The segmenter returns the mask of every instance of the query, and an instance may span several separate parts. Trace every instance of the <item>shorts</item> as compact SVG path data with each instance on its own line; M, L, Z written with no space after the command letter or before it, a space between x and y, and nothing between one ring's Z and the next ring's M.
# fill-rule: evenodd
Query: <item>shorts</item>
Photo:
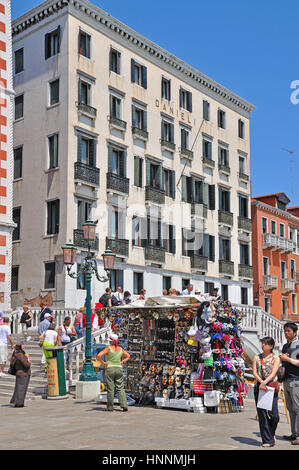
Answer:
M0 364L3 364L7 362L8 358L8 345L4 344L0 344Z

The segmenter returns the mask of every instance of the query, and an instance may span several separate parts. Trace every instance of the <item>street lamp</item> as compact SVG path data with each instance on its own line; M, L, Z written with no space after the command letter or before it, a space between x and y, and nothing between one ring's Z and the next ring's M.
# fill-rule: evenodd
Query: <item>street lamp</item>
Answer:
M86 337L85 360L79 380L85 382L97 381L98 379L91 360L92 355L91 352L92 347L91 324L91 286L92 274L94 273L99 282L107 282L110 277L110 272L113 268L115 255L112 251L108 249L102 254L106 276L100 276L98 272L96 260L94 257L94 253L91 252L91 242L96 240L96 227L97 223L89 220L83 225L83 237L87 242L88 248L88 252L86 256L82 261L79 272L76 274L71 270L76 258L77 249L72 242L68 242L65 246L62 247L64 260L64 264L66 265L68 275L74 279L78 279L83 274L85 274L87 295L86 298Z

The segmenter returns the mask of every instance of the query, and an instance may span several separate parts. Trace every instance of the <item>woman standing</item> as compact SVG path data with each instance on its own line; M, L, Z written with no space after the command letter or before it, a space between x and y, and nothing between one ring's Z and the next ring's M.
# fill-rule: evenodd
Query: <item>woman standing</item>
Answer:
M21 324L22 328L22 332L23 336L26 341L28 341L32 338L29 336L28 335L28 330L32 325L32 321L33 317L32 313L29 309L28 305L24 305L23 308L23 313L19 322Z
M85 311L85 307L81 307L75 317L73 325L75 329L77 334L77 338L80 339L83 335L82 330L83 332L83 316Z
M43 342L42 346L46 361L45 370L46 373L47 371L47 358L49 358L53 357L53 352L51 351L47 351L46 348L53 347L57 345L58 335L56 331L55 330L55 324L51 323L46 331L41 335L39 339Z
M76 331L73 325L71 325L71 319L68 315L64 320L63 325L60 326L58 330L58 344L59 346L63 346L67 345L76 339L76 335L77 335ZM70 369L69 368L69 352L67 352L66 357L66 370Z
M24 407L24 403L30 379L31 371L31 366L29 357L25 353L24 346L21 342L15 345L12 357L10 363L11 367L15 370L16 379L14 393L11 399L10 404L14 405L15 408Z
M119 404L123 411L128 411L126 395L123 380L123 365L130 359L130 354L119 346L118 336L115 334L110 334L110 346L106 348L97 355L97 359L105 366L105 376L107 392L107 411L113 411L115 390L118 395ZM106 355L106 361L104 362L101 358Z
M261 340L263 353L255 356L253 362L253 374L256 380L254 391L255 400L257 405L259 390L267 391L267 386L275 388L272 408L271 411L259 408L257 408L261 438L262 438L262 447L273 447L275 444L275 433L279 421L278 404L278 400L279 384L276 376L280 363L280 359L273 354L273 349L275 345L274 339L270 337L266 337Z

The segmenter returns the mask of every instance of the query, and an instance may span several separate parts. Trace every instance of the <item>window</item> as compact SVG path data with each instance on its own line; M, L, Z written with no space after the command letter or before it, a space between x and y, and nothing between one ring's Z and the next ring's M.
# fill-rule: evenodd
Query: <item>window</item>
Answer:
M176 253L176 249L175 230L175 226L171 225L167 225L163 224L163 227L165 227L165 231L166 231L165 235L166 237L163 241L163 247L167 253L171 253L174 254Z
M58 28L54 31L45 35L45 58L46 60L51 57L57 55L60 51L60 26L58 26Z
M122 100L114 95L110 95L110 116L112 117L120 120L121 118L121 110Z
M248 198L243 196L239 195L239 216L241 217L248 218Z
M88 34L82 31L79 31L79 54L84 56L87 58L91 58L91 36Z
M109 66L110 71L120 75L121 56L121 53L113 49L110 49Z
M163 169L163 190L165 191L165 195L174 199L175 197L175 171L166 169Z
M131 81L141 86L146 89L147 87L147 68L137 63L136 63L134 59L131 59Z
M134 272L133 278L134 284L134 294L140 294L141 289L143 289L143 273Z
M267 218L262 217L262 233L264 234L268 232L267 227Z
M14 179L17 179L22 177L22 161L23 147L19 147L15 149L14 150Z
M219 237L219 258L220 260L229 261L231 260L231 242L229 239L225 239L221 237Z
M92 204L86 201L82 200L78 200L77 209L77 229L82 230L82 227L85 222L91 219L91 214Z
M156 248L162 248L163 246L163 238L164 238L162 234L162 224L161 219L154 217L147 216L147 232L148 238L147 240L148 246Z
M296 279L295 261L294 259L291 259L290 263L291 279Z
M147 130L147 114L146 110L143 109L136 106L137 105L132 105L132 127L140 129L146 132Z
M82 135L78 135L78 156L77 158L78 162L82 163L91 167L96 167L96 140L91 138L86 137Z
M292 294L292 314L297 314L297 296L296 294Z
M242 174L246 174L245 159L244 157L240 157L239 155L239 173Z
M162 77L161 86L161 98L169 101L171 100L171 80L165 79L167 78Z
M84 105L90 106L91 104L91 84L81 79L79 79L78 84L78 98L79 104L86 104Z
M249 252L249 245L240 243L240 264L243 265L249 265L249 257L250 259Z
M277 235L276 234L276 222L272 220L271 223L271 234Z
M229 300L228 295L228 285L222 284L221 287L221 296L224 301Z
M281 209L282 210L286 210L286 206L287 206L286 204L278 200L277 201L277 208Z
M109 217L110 219L109 236L114 239L119 239L120 217L120 213L115 208L111 208L110 211Z
M147 160L147 185L153 188L156 188L161 189L162 183L163 185L162 178L162 166L157 164L152 163L151 161Z
M112 292L116 292L117 287L121 287L123 291L123 270L117 270L113 269L115 270L110 270L109 287L111 288Z
M141 217L133 216L132 221L132 245L134 246L145 247L147 243L147 218L145 217Z
M12 267L11 276L11 291L14 292L18 291L18 286L19 270L19 266L14 266Z
M248 289L246 288L241 287L241 304L246 305L248 305Z
M47 202L47 235L51 235L58 234L59 232L59 210L60 202L57 198L57 200Z
M280 230L280 237L284 237L285 235L285 226L284 224L280 224L279 226Z
M13 231L12 238L13 241L17 241L20 240L20 222L21 212L21 208L14 208L13 211L13 222L18 225L15 227Z
M55 262L47 262L49 263L45 263L45 289L54 289L55 287Z
M188 286L189 284L190 286L190 279L182 279L182 290L185 290Z
M212 262L215 262L215 236L212 235L208 235L208 241L209 245L208 254L208 260Z
M167 290L167 293L171 287L171 277L169 276L163 276L163 290Z
M285 279L286 277L286 263L285 261L281 261L281 279Z
M244 122L240 119L238 121L238 137L244 139L245 135L245 126Z
M264 300L264 309L266 313L270 313L270 299L269 297L265 297Z
M86 284L86 277L84 271L77 279L77 289L80 290L86 290L87 285ZM77 274L79 273L81 266L82 265L78 263L77 266Z
M205 282L204 287L204 293L210 293L208 294L212 295L215 287L214 283L210 282Z
M50 83L50 106L59 103L59 79L56 80Z
M174 125L168 121L162 120L161 139L168 142L173 143L174 143Z
M206 159L212 160L212 142L207 140L203 139L202 143L203 153L203 157Z
M265 257L263 257L263 275L265 275L265 276L269 274L269 258Z
M220 147L218 147L218 162L219 166L229 167L229 153L228 149Z
M192 93L182 88L180 88L180 93L179 97L180 103L180 108L183 108L190 112L192 112Z
M135 156L134 157L134 185L138 187L142 187L143 185L143 159L139 157Z
M182 201L190 203L194 202L193 201L192 178L187 176L183 175L181 180L182 182L182 188L181 193L182 197Z
M219 210L225 211L226 212L230 212L230 191L222 188L220 186L219 191Z
M119 176L124 177L126 176L126 152L122 150L111 148L111 150L109 153L109 160L108 164L109 168L109 172Z
M283 319L286 319L287 315L287 300L283 299L282 302L282 315Z
M219 109L218 112L218 127L221 128L225 129L226 127L226 113L222 110Z
M15 52L15 74L17 74L23 71L24 71L24 49L22 48Z
M57 168L58 166L58 144L59 138L58 134L54 134L54 135L48 137L48 141L49 161L49 169Z
M203 101L203 119L207 121L210 121L210 103L208 101L204 100Z
M184 149L189 149L189 133L186 129L182 128L181 131L181 147Z
M15 98L15 121L24 117L24 94L23 94L16 97Z

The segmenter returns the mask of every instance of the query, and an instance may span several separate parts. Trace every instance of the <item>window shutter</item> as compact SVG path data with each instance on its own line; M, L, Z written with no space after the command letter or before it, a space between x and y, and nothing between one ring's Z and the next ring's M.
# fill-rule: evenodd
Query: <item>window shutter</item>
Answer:
M195 185L195 181L193 177L191 177L189 181L190 181L191 185L191 189L190 200L189 198L188 202L195 202L196 198Z
M157 173L158 181L158 189L162 189L163 187L163 172L162 165L159 165L158 168L157 172L158 174Z
M82 148L82 137L79 133L78 138L78 140L77 145L78 143L77 150L77 161L80 162L81 162Z
M133 127L137 127L137 122L136 109L134 105L132 105L132 125Z
M95 139L90 139L89 142L89 166L92 167L96 167L96 143Z
M109 145L108 148L108 172L112 173L113 171L113 149L111 145Z
M213 262L215 261L215 236L209 235L209 260Z
M209 202L209 185L207 183L203 183L203 204L205 204L208 208Z
M168 226L165 222L161 222L161 247L164 249L166 249L166 242L168 238Z
M117 74L120 74L120 69L121 57L121 53L119 52L117 52Z
M183 175L181 180L182 188L182 201L186 202L187 200L187 177L184 175Z
M139 157L135 156L134 157L134 184L135 186L139 186Z
M161 124L161 139L164 140L165 140L166 136L165 129L164 121L162 119Z
M135 83L135 76L134 72L135 60L133 59L131 59L131 79L132 83Z
M148 243L148 221L147 217L143 217L139 219L140 229L141 246L144 247L146 247Z
M169 101L171 101L171 80L169 80Z
M49 58L50 54L50 35L49 33L45 35L45 59L47 60Z
M174 124L170 124L170 142L173 143L174 143Z
M143 129L146 133L147 131L147 111L144 110L143 113Z
M121 153L120 164L120 174L122 177L126 177L126 167L127 153L126 151L122 151Z
M174 225L169 226L173 229L170 230L172 231L172 235L171 239L172 243L172 249L171 253L175 254L176 252L176 238L175 234L176 228Z
M210 210L215 210L215 185L209 185L209 204L208 206Z
M222 148L218 147L218 164L221 165L221 149Z
M191 92L187 92L187 108L189 112L192 112L192 94Z
M204 256L208 257L209 255L209 234L205 233L203 235L203 248L202 253L203 251L203 256Z
M60 200L57 200L55 203L55 231L54 229L55 234L58 234L59 232L59 228L60 210Z
M60 24L57 28L57 35L58 49L58 53L60 53L61 33L61 29Z
M175 199L175 172L174 170L170 170L170 197L174 199Z
M142 80L142 84L143 88L147 89L147 67L143 66L141 68Z
M146 186L150 186L150 160L147 159L146 162Z
M181 87L179 93L179 98L180 106L182 109L183 105L183 91Z

